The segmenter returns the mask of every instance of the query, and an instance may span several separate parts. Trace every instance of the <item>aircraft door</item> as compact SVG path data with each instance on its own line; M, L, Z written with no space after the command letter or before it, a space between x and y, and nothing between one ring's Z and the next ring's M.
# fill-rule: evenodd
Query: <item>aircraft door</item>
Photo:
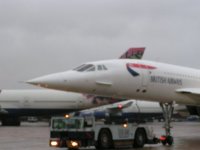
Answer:
M143 70L142 71L142 88L145 89L148 87L149 79L150 75L150 71L145 69Z

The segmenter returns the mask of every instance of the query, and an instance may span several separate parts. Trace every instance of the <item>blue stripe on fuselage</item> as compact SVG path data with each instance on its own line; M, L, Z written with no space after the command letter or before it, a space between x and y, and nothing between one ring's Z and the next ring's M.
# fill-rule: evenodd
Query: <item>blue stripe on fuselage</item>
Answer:
M132 69L127 65L127 69L131 75L135 77L140 75L138 74L140 73L138 73Z
M8 109L4 109L9 113L5 114L1 114L3 115L7 115L20 116L50 116L54 115L65 114L70 112L79 111L79 109L34 109L36 108L30 109L20 109L6 108Z

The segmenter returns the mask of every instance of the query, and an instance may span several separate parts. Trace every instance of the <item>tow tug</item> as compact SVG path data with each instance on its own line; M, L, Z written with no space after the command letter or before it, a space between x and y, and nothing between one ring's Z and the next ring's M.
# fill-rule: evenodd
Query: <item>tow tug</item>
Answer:
M87 117L80 116L74 117L54 117L51 119L50 136L49 143L50 147L57 147L61 148L65 147L69 149L78 149L81 147L86 147L95 146L96 149L124 148L142 148L146 144L156 144L160 142L160 141L155 135L152 127L144 123L129 122L127 119L116 119L116 120L108 118L97 120L92 116L85 116Z

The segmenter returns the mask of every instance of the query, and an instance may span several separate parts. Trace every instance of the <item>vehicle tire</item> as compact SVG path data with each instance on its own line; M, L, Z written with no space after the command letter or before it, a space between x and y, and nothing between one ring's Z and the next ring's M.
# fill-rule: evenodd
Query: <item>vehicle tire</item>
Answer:
M67 147L66 142L65 140L60 140L60 147L62 148L63 147Z
M172 136L168 136L166 140L166 141L169 146L173 145L174 141Z
M100 147L98 141L95 146L96 149L99 150L102 148Z
M164 146L168 143L166 142L168 141L164 140L160 142L162 143L162 145Z
M80 150L77 148L68 148L68 150Z
M20 119L17 117L6 117L8 118L3 118L1 122L2 122L2 126L20 126Z
M145 143L146 143L146 134L144 130L143 129L139 129L136 131L133 147L136 148L143 148Z
M104 129L101 131L100 132L98 139L98 144L96 146L97 149L108 149L113 148L113 143L112 136L109 130L105 129Z

